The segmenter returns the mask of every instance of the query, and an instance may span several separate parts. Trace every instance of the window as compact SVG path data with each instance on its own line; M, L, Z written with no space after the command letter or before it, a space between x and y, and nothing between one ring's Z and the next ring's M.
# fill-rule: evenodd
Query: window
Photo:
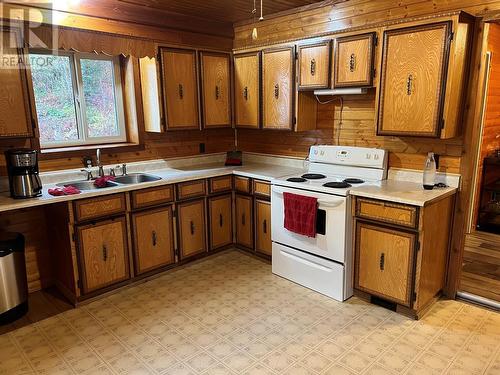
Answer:
M61 52L57 55L53 55L41 52L33 51L30 55L30 61L36 108L38 120L41 147L45 148L122 142L126 141L126 136L119 59L102 55Z

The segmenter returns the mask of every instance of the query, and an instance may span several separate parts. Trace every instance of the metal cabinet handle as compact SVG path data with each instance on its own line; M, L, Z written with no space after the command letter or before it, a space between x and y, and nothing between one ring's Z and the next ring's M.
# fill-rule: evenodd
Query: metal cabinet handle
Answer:
M409 74L407 80L407 94L408 96L412 95L413 89L413 75L411 74Z
M248 100L248 87L245 86L243 92L243 96L246 101Z
M277 82L274 87L274 95L277 100L279 97L279 85Z
M152 245L155 246L157 245L157 236L156 231L152 231Z
M267 234L267 221L268 220L264 219L263 224L263 233L266 234Z
M103 261L107 261L108 256L107 249L106 245L104 244L103 243L102 250Z
M183 99L183 85L181 84L180 83L178 88L179 98L182 99Z
M221 213L219 216L219 224L221 228L223 225L223 216Z
M385 267L385 254L382 252L380 256L379 266L381 271L383 271Z
M349 64L349 68L350 72L354 72L356 68L356 56L353 52L350 56Z
M215 90L215 96L216 100L218 100L220 96L220 89L218 85L216 85Z
M242 216L242 225L245 225L246 220L245 215L245 213L243 213Z
M194 235L195 231L195 226L193 221L190 221L190 227L191 235Z
M310 62L310 72L312 76L314 76L316 72L316 60L314 59L313 58Z

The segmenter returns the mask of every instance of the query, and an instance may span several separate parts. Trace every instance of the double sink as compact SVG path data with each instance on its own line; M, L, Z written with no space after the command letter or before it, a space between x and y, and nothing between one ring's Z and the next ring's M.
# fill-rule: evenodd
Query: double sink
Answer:
M67 182L56 184L56 186L63 187L68 186L72 186L80 190L95 190L102 189L124 185L141 184L139 183L151 182L161 180L161 177L153 175L142 173L132 173L127 175L119 176L115 177L115 181L108 181L105 187L98 187L94 185L94 180L90 180Z

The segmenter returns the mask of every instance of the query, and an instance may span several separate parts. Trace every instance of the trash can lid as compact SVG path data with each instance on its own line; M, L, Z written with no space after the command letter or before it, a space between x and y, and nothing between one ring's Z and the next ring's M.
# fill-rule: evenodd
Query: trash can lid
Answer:
M22 246L24 237L21 233L9 232L0 232L0 257L8 255L14 251L22 251L24 246Z

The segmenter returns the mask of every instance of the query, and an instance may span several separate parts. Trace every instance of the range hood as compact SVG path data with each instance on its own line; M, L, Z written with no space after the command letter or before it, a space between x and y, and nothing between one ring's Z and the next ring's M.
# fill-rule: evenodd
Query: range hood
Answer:
M314 95L319 96L330 96L351 95L357 95L366 94L367 92L367 88L342 88L340 89L330 89L314 90Z

